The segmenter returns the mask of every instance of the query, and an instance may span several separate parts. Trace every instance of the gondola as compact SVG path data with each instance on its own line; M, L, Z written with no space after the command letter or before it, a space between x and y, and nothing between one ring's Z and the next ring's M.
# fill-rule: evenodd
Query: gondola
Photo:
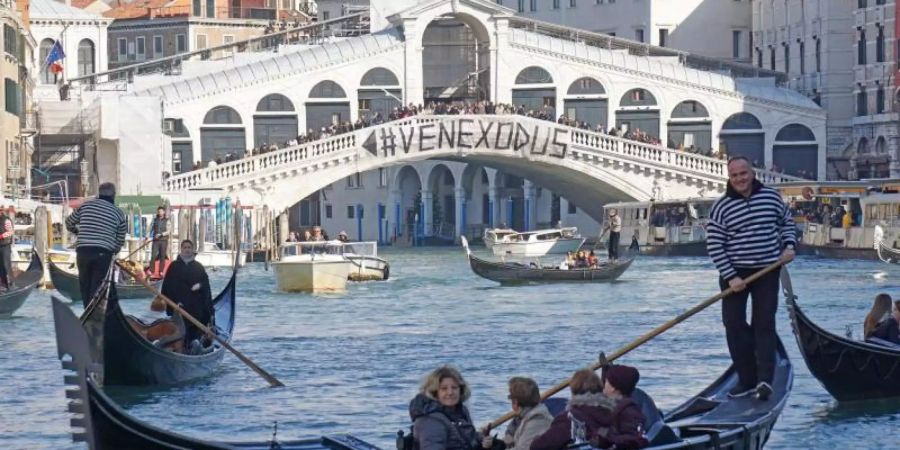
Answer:
M50 279L55 289L67 298L75 302L81 301L81 297L79 281L77 274L72 273L60 267L51 260L48 262ZM130 299L149 298L153 296L148 289L140 283L131 280L127 282L120 282L116 283L117 298L121 299ZM152 283L157 290L161 285L161 281L157 281Z
M462 240L472 271L482 277L503 284L546 283L561 282L579 282L583 283L608 282L615 280L625 272L633 261L635 257L628 257L621 259L614 263L605 263L595 268L562 270L557 268L535 267L523 263L509 262L493 262L481 259L472 254L464 236Z
M21 307L38 284L43 276L43 270L42 263L37 253L33 251L31 261L27 269L16 276L12 279L10 288L8 291L0 293L0 317L9 316Z
M900 264L900 249L895 249L887 246L884 242L884 237L885 233L883 228L879 225L876 225L874 232L874 248L879 259L884 262L892 264Z
M104 385L169 385L181 383L206 376L212 373L220 363L226 350L216 343L210 351L197 355L177 353L157 347L135 331L129 323L117 300L108 298L111 290L102 288L98 292L99 299L95 299L96 306L87 309L81 319L94 347L92 351L97 359L102 359L104 367L102 381ZM216 332L230 342L235 323L236 281L237 271L236 265L229 282L214 300Z
M93 379L98 367L92 363L87 334L69 308L57 299L53 299L53 310L57 340L58 354L64 369L74 373L63 378L67 385L68 411L75 414L72 420L73 442L87 442L87 447L92 450L117 450L121 449L138 450L184 449L207 450L218 449L345 450L376 450L377 448L349 435L343 435L293 441L279 441L274 432L272 439L258 442L224 442L203 440L180 435L145 423L133 417L123 410L102 391Z
M873 400L900 396L900 347L887 342L880 343L859 341L835 335L823 329L811 321L801 309L794 298L788 298L788 308L794 333L798 346L811 373L825 388L834 397L839 401Z

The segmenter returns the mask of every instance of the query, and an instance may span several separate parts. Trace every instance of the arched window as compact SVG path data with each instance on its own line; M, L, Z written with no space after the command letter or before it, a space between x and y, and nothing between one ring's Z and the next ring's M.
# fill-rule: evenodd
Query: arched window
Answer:
M588 95L605 94L606 92L604 88L600 82L593 78L588 77L584 77L577 80L570 85L567 92L568 95Z
M524 84L548 84L553 83L553 79L549 72L542 68L536 66L532 66L522 70L518 75L516 79L515 84L519 85Z
M89 39L84 39L79 42L77 54L78 68L78 75L81 76L92 74L96 72L94 54L95 56L95 48L93 42Z
M40 64L40 79L42 84L56 84L57 75L50 72L46 63L48 57L54 43L54 40L48 38L41 41L39 48Z
M869 153L869 148L867 139L863 137L859 141L857 145L857 154L863 155Z
M762 129L761 122L753 114L742 112L744 113L738 113L731 116L723 123L723 130L735 130Z
M875 149L875 153L878 155L882 155L887 153L886 142L884 137L880 137L876 140Z
M620 104L621 107L634 106L653 106L658 104L653 94L646 90L641 88L637 88L629 91L622 97Z
M256 108L257 112L286 112L295 111L294 106L290 99L283 95L279 94L270 94L260 100Z
M708 110L700 103L696 101L691 100L687 101L684 101L678 104L673 111L671 116L673 119L684 118L708 118L709 116Z
M799 124L790 124L780 129L776 136L772 152L773 164L788 174L808 179L818 179L819 146L812 131L806 126Z
M370 70L362 77L361 86L399 86L399 82L394 73L386 69L378 67Z
M309 96L311 98L346 98L346 93L338 84L329 80L328 80L317 83L311 90Z
M218 106L213 108L205 115L203 123L215 125L222 124L242 124L240 115L233 109L227 106Z
M781 142L804 142L815 141L814 135L808 127L798 124L791 124L782 128L777 134L775 140Z

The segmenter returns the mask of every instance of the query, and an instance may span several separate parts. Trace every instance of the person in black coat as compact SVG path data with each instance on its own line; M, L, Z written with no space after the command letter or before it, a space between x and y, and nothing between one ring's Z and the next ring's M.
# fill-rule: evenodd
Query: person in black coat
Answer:
M186 312L203 324L209 326L214 325L214 312L208 275L202 265L194 259L195 255L193 241L185 240L181 242L179 257L169 266L164 279L162 289L162 294L181 305ZM201 339L204 333L188 321L186 321L185 340L186 348L190 348L192 341ZM166 312L172 316L173 310L169 306Z
M870 337L878 338L900 345L900 301L896 301L890 317L879 324Z

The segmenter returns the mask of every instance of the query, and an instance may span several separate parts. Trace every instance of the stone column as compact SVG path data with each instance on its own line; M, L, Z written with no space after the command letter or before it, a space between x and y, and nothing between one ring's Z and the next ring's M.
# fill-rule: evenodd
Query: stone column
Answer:
M463 186L456 186L454 191L455 195L455 237L458 238L465 235L466 227L465 207L466 199L466 192Z
M289 232L289 219L288 214L289 210L288 210L281 213L278 217L279 222L278 223L278 240L277 245L280 245L287 241L288 236Z
M489 188L489 212L490 216L489 218L490 222L489 225L491 228L495 228L499 225L500 211L500 204L498 190L496 186L491 185Z
M532 182L525 179L523 188L524 198L524 231L530 231L535 229L537 224L536 215L536 188Z
M422 221L424 228L424 236L432 236L433 200L433 195L431 191L423 189L421 192L422 194Z
M391 191L388 202L388 210L386 213L388 220L393 222L393 227L386 231L389 235L387 240L392 243L401 233L401 221L402 207L401 203L402 197L402 192L396 189Z

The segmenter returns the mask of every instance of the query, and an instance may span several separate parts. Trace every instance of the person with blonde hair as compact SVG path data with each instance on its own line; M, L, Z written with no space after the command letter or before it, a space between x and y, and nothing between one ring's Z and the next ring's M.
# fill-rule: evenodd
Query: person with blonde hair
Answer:
M508 398L515 416L510 423L501 442L493 437L487 435L481 444L484 449L529 450L534 440L549 429L553 419L547 407L541 403L540 392L537 384L532 378L518 377L509 378L508 386L509 392Z
M890 295L884 293L880 293L875 298L873 305L864 322L864 339L868 339L880 325L891 317L892 299Z
M410 418L413 422L413 437L420 450L472 450L481 447L481 438L474 426L469 412L464 403L471 395L470 389L459 371L451 366L441 366L430 373L423 382L418 393L411 401L409 407Z

